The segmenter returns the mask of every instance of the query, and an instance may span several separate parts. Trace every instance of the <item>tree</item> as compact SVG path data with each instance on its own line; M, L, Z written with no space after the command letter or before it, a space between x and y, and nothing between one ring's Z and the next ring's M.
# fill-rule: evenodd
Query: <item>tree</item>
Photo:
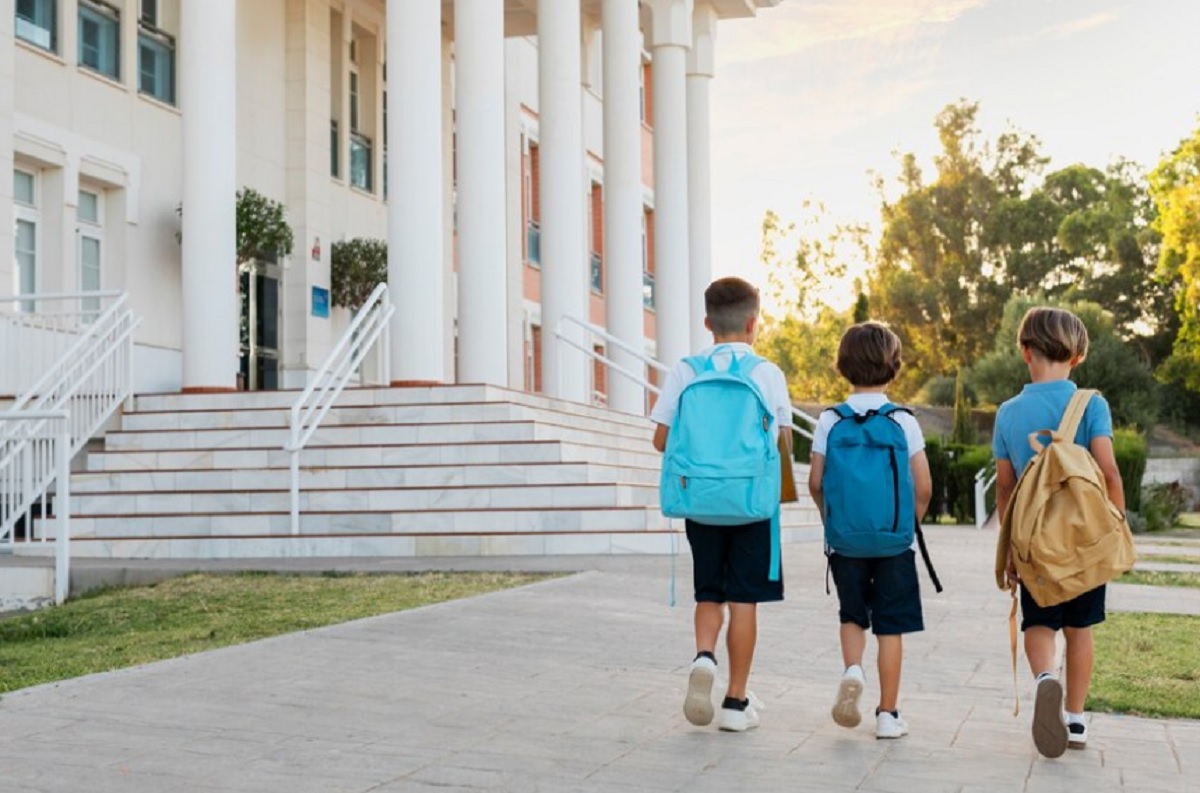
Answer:
M1163 280L1178 282L1176 305L1178 324L1170 357L1161 370L1164 378L1182 383L1193 392L1200 391L1200 125L1190 137L1182 141L1172 153L1163 159L1150 175L1150 192L1158 211L1154 227L1162 236L1162 246L1158 263L1158 273Z
M971 403L964 390L964 378L961 371L955 378L954 422L950 441L955 444L970 445L975 444L978 438L978 433L971 416Z
M286 220L283 204L267 197L252 188L245 188L238 192L236 200L236 254L238 263L260 259L274 259L290 255L293 249L294 242L293 233Z
M331 251L331 302L336 306L345 307L356 312L365 302L377 285L387 281L387 242L379 239L355 238L347 241L333 243Z
M1119 336L1113 316L1096 304L1088 302L1066 302L1035 295L1014 297L1008 301L992 351L971 369L969 379L981 396L996 405L1018 393L1029 380L1028 371L1017 345L1019 323L1029 308L1040 305L1055 306L1067 309L1078 315L1089 331L1089 349L1086 360L1072 372L1071 379L1086 387L1100 389L1110 404L1114 423L1144 429L1154 427L1161 403L1158 387L1149 364Z

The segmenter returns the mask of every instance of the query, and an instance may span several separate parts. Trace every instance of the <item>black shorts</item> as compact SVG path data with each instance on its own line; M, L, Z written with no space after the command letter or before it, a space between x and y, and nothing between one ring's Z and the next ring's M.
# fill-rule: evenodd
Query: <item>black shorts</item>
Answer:
M922 631L924 627L918 579L914 553L911 549L895 556L870 558L857 558L835 553L830 555L829 562L839 598L839 616L841 623L853 623L865 629L873 627L875 635L895 635Z
M1052 607L1040 607L1024 587L1020 587L1020 596L1022 619L1022 631L1032 627L1046 627L1056 631L1066 628L1085 628L1105 621L1105 607L1106 585L1102 585L1065 602Z
M734 526L715 526L686 520L685 527L693 558L694 597L696 602L732 603L755 603L779 601L783 599L782 571L779 581L769 581L771 539L771 524L769 520Z

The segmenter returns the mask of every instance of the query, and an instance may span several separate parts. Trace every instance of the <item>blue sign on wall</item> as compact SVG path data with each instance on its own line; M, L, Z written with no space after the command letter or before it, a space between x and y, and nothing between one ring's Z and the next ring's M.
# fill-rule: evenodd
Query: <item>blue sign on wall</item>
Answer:
M328 289L322 287L312 286L312 307L311 312L314 317L325 318L329 318L330 306L330 293Z

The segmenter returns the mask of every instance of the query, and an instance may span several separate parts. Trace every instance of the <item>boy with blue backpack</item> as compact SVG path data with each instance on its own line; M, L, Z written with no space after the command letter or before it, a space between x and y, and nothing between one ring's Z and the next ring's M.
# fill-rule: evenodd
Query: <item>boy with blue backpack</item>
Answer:
M783 600L783 585L779 559L780 453L790 454L792 410L784 376L777 366L755 355L750 347L757 333L759 291L745 280L730 277L714 281L705 292L706 326L713 334L714 344L677 364L668 375L650 418L656 423L654 447L664 454L661 488L662 511L669 517L683 517L694 563L696 655L690 667L684 714L690 723L703 727L714 719L712 694L717 668L715 651L727 607L730 620L726 636L730 677L718 720L720 730L739 732L759 726L758 705L746 690L757 637L757 603Z
M828 562L838 592L841 648L845 667L831 715L837 724L853 729L861 722L858 701L866 684L862 664L866 643L866 630L873 627L878 643L879 703L876 709L876 738L900 738L909 731L898 710L903 634L921 631L924 627L913 545L916 538L936 587L941 591L920 535L919 522L930 503L932 487L923 434L911 412L890 403L884 391L901 369L901 340L881 323L865 322L850 327L840 339L836 369L853 386L846 402L821 413L814 434L809 481L810 492L822 513Z

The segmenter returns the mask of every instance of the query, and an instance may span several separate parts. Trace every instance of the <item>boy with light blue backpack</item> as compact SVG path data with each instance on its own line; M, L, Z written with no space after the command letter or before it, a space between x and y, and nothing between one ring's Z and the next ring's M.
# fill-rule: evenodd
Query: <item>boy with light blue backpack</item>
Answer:
M920 548L937 591L942 590L928 558L919 525L933 494L923 435L912 413L889 402L885 390L902 368L900 338L881 323L865 322L850 327L839 342L837 369L853 386L846 402L821 413L814 434L809 482L810 493L821 510L829 568L832 572L839 599L840 636L844 670L832 711L834 721L851 729L861 722L858 701L866 684L862 665L866 642L866 630L873 627L878 643L879 703L875 711L877 739L901 738L910 729L898 710L903 634L924 630L914 547Z
M665 516L685 519L686 534L693 555L695 657L690 667L683 712L690 723L703 727L714 720L712 693L717 671L715 651L727 607L730 616L726 639L730 675L718 722L720 730L739 732L759 726L758 704L746 690L757 637L757 603L783 600L783 585L779 557L779 517L781 482L780 449L790 454L792 415L786 380L777 366L755 355L750 347L757 333L759 290L740 278L724 278L713 282L705 291L706 327L712 332L715 344L680 362L670 371L650 417L657 425L653 444L664 456L661 485L662 510Z

